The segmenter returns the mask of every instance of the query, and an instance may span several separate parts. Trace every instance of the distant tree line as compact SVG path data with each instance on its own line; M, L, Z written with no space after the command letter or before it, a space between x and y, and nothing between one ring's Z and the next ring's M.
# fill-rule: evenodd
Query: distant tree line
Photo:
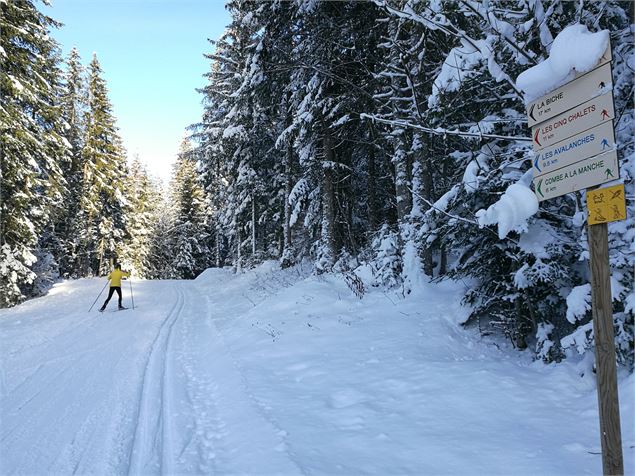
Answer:
M177 160L170 190L164 194L159 183L151 178L138 159L128 163L99 61L95 54L87 69L83 67L78 51L74 48L63 63L59 47L49 35L51 29L60 25L37 10L33 1L0 2L0 97L1 166L0 178L0 307L13 306L28 297L40 294L60 277L71 278L104 275L117 261L140 277L192 278L208 266L208 252L205 242L208 215L204 193L193 163L182 159Z

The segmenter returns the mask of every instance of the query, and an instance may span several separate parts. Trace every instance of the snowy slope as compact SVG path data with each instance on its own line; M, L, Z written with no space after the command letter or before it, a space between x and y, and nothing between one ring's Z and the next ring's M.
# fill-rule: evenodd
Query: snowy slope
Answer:
M48 296L0 312L0 473L273 474L600 474L601 464L594 383L590 377L580 378L572 364L546 366L530 362L525 355L481 341L474 332L458 329L454 323L465 311L458 306L462 289L455 285L427 285L408 299L373 289L360 301L337 276L312 277L302 268L282 272L270 263L238 276L227 270L209 270L195 281L135 281L135 311L86 313L104 281L82 280L58 284ZM620 386L626 470L632 475L635 439L633 407L635 379L623 375Z

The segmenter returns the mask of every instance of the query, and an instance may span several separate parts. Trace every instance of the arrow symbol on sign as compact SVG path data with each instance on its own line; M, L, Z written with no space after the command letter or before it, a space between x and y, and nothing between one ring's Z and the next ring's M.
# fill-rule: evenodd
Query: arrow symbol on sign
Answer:
M603 109L601 115L602 113L602 119L608 118L609 116L608 111L605 109Z
M529 112L529 116L534 120L536 120L533 114L535 106L535 105L534 103L531 107L531 108Z
M536 188L537 192L543 197L544 197L544 195L541 190L541 186L543 181L542 178L538 183L537 187Z
M536 168L540 173L541 171L541 170L538 164L538 162L540 158L540 154L539 153L534 162L535 169Z
M540 128L537 128L537 129L534 135L534 140L540 147L541 145L541 144L538 139L539 134L540 132Z

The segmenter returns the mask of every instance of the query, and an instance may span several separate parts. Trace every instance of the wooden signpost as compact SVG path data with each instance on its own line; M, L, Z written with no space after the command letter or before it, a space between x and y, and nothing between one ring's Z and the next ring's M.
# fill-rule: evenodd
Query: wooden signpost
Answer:
M528 122L531 127L535 156L533 161L534 189L539 201L587 188L588 238L590 257L593 325L594 333L603 471L605 475L624 475L618 393L608 246L608 222L627 218L623 184L600 189L596 187L605 182L620 179L613 127L614 110L612 90L611 51L610 46L593 70L577 77L563 86L528 104Z

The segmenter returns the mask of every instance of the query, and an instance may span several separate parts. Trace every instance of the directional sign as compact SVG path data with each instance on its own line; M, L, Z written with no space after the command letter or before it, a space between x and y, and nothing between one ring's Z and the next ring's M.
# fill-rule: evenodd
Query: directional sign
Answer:
M587 191L587 206L589 215L588 220L589 224L593 224L604 223L626 219L626 205L624 184Z
M593 97L607 92L612 89L612 77L610 64L605 64L589 72L542 97L530 103L527 108L528 118L528 124L530 127L534 125L545 121L572 108Z
M583 160L535 178L533 182L537 199L541 201L617 179L619 176L617 154L615 150Z
M587 158L615 149L615 142L613 126L611 120L600 125L557 143L550 147L545 148L536 153L533 162L534 178Z
M534 150L537 151L546 148L604 122L610 122L614 117L613 95L610 91L609 93L596 97L570 110L536 126L532 130L532 135Z

